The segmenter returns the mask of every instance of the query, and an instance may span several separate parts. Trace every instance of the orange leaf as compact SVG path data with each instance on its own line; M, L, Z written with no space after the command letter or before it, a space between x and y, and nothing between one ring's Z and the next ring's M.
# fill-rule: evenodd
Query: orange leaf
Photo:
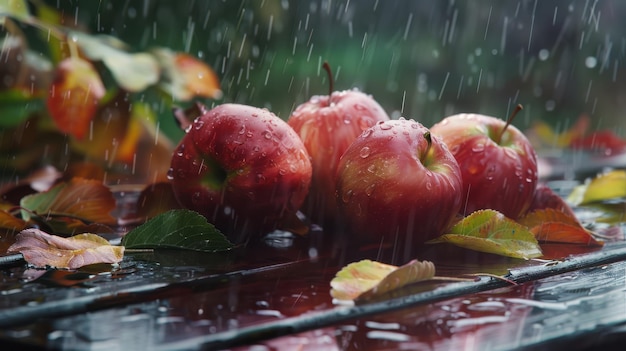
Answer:
M170 95L175 99L187 101L196 96L218 99L222 97L222 93L219 80L214 71L205 63L188 54L172 52L171 50L163 48L158 48L153 51L164 69L166 80L159 85Z
M548 222L556 222L576 226L580 226L578 219L574 216L556 209L550 208L546 208L533 211L527 214L521 218L517 222L529 228Z
M22 211L23 218L27 220L31 217L31 212L43 216L49 216L53 215L60 216L76 217L82 220L104 224L115 224L116 220L110 213L116 207L116 202L109 188L103 185L100 181L78 178L74 178L67 182L59 183L47 191L26 196L21 200L20 204L25 210Z
M8 248L8 252L21 253L29 264L39 267L45 267L49 266L59 268L76 269L86 265L101 263L117 263L122 260L124 252L124 247L110 245L108 241L97 235L93 234L81 234L68 238L64 238L49 234L37 229L25 229L16 236L16 242Z
M72 57L59 62L47 100L47 105L49 112L60 131L71 135L78 139L84 138L88 131L99 101L105 95L105 88L97 72L89 62L80 58Z
M181 77L185 83L185 88L196 96L215 98L221 97L221 93L219 79L213 70L205 63L187 54L181 53L177 53L175 56L175 65L180 73Z
M573 244L581 244L591 246L603 246L602 242L597 240L585 229L578 225L556 222L548 222L532 227L530 230L540 242L553 242Z
M120 91L109 99L94 111L92 122L92 128L94 132L89 134L88 138L84 138L73 142L72 147L86 155L90 159L102 164L115 161L119 153L119 144L126 136L130 119L131 104L129 100L126 92Z
M0 228L8 229L15 231L20 231L26 227L26 222L23 220L12 215L8 212L4 210L0 210Z
M534 211L530 213L518 220L519 223L528 227L539 242L553 242L575 244L582 244L592 246L600 246L604 244L600 241L596 240L579 222L576 218L556 209L547 208Z

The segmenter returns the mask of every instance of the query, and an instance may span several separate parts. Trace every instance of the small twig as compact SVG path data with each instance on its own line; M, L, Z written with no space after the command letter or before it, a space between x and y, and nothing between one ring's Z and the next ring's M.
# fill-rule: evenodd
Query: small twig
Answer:
M125 249L124 252L125 253L133 254L136 253L153 253L154 251L154 249Z
M502 276L497 275L488 273L476 273L472 274L468 274L466 275L478 277L485 276L500 280L508 283L515 286L519 285L518 283L512 280L506 278Z

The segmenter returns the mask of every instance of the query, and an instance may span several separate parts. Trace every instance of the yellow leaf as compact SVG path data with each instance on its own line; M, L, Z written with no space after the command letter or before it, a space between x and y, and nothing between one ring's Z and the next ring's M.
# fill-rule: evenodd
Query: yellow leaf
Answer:
M540 121L535 122L532 130L537 136L541 144L559 148L565 148L571 145L572 141L585 135L590 125L590 118L586 115L581 115L575 123L568 130L558 133L551 128L546 122Z
M626 197L626 170L615 170L600 175L593 179L587 184L581 203L581 205L613 199Z
M433 263L428 261L420 261L414 260L400 267L369 260L363 260L358 262L352 263L340 270L331 282L331 296L338 300L354 300L365 301L415 282L431 279L435 276L435 267Z
M30 15L27 3L25 0L0 0L0 25L4 24L4 16L9 15L21 20L28 19Z

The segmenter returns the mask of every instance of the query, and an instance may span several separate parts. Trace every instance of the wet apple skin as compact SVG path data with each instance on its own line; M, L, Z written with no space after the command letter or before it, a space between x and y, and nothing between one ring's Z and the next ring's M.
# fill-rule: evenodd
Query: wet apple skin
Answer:
M431 128L432 133L441 137L457 160L461 169L463 180L463 193L466 200L461 213L466 215L480 209L495 209L510 218L515 219L524 214L531 204L538 181L538 176L536 154L530 142L519 129L512 125L508 125L499 142L494 141L504 128L506 122L494 117L476 114L458 114L446 118Z
M177 147L172 158L170 177L175 194L181 204L202 214L217 227L239 241L252 235L260 235L276 227L285 216L298 210L308 192L311 176L311 164L307 151L296 133L282 120L267 110L239 104L223 104L211 110L194 121Z

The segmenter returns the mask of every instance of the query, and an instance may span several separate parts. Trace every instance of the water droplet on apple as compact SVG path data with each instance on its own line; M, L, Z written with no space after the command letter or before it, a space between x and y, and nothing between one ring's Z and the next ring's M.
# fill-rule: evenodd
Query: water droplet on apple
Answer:
M362 105L357 103L358 104L354 104L354 106L353 106L355 110L360 111L365 111L366 109L366 107Z
M361 158L367 158L370 154L371 151L369 147L367 145L360 150L359 154Z
M260 173L257 173L256 177L257 183L264 183L266 179L264 175Z
M367 167L367 171L371 173L375 173L376 169L376 165L372 164L371 164Z
M371 184L365 188L365 192L367 196L371 196L377 184L373 183Z
M225 206L223 210L224 214L228 216L232 214L233 214L232 208L229 206Z
M494 173L496 169L495 165L491 164L487 169L487 173Z
M170 167L167 172L167 179L169 180L173 180L174 178L174 169Z
M280 174L278 175L284 176L287 172L285 169L281 168L280 168L278 172Z
M530 178L526 178L525 180L527 183L531 183L534 181Z
M449 151L453 154L459 153L458 152L460 149L460 145L456 144L458 145L453 145L450 149Z
M379 123L380 129L383 130L388 130L392 128L392 127L393 126L388 123Z
M371 129L366 129L366 131L365 129L361 135L361 137L369 137L367 136L371 135L372 131Z
M195 130L199 130L203 128L205 123L204 121L198 118L194 121L193 125Z
M176 155L180 157L184 156L185 144L180 144L176 151Z
M241 135L243 135L246 131L246 127L242 125L238 133Z
M428 181L425 185L427 190L431 190L432 188L432 183Z
M271 131L267 130L262 133L265 139L269 139L268 140L272 138L272 134Z
M504 147L505 154L506 156L512 159L517 159L517 156L514 150L509 148Z
M352 190L348 190L342 194L341 199L344 203L349 203L349 202L353 195L353 191Z
M191 199L193 204L199 204L201 196L201 193L198 191L197 191L192 194L192 198Z
M410 126L411 124L411 128L415 129L419 129L419 124L415 123L411 123Z
M485 145L483 143L479 143L472 146L472 151L476 153L483 152L485 148Z
M366 115L362 115L358 120L359 127L362 131L363 130L367 129L373 125L374 125L374 120L368 116Z

